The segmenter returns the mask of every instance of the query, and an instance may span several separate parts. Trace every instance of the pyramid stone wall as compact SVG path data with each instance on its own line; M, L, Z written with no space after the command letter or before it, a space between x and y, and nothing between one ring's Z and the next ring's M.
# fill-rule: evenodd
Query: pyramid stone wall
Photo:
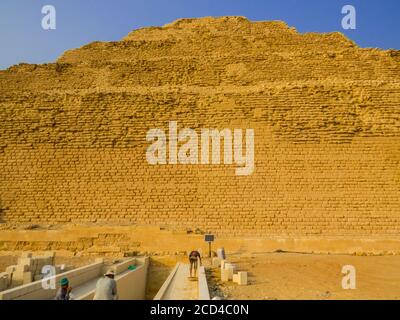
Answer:
M194 229L235 236L291 236L398 238L400 223L400 53L394 50L362 49L339 33L321 34L313 33L301 34L281 22L251 22L241 17L182 19L165 26L135 30L119 42L97 42L66 52L54 63L40 65L20 64L0 72L0 220L12 224L28 223L113 222L164 226L171 229ZM179 128L255 129L255 170L250 176L235 176L235 165L149 165L146 160L146 132L152 128L168 128L168 121L177 121Z

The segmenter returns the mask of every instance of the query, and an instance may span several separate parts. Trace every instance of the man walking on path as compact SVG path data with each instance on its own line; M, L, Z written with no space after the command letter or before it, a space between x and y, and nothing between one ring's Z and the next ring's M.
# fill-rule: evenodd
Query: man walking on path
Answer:
M196 276L197 272L197 268L198 260L200 261L200 266L201 264L201 258L200 253L196 250L192 251L191 251L189 255L190 269L190 277L192 277L192 271L193 269L194 273L193 277Z

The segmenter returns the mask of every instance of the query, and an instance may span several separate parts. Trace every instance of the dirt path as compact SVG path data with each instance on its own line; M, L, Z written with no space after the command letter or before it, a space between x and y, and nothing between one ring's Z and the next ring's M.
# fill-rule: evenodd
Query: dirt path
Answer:
M164 300L194 300L198 299L198 285L197 278L195 281L189 278L189 265L181 263L178 268L174 277L166 293L165 292Z

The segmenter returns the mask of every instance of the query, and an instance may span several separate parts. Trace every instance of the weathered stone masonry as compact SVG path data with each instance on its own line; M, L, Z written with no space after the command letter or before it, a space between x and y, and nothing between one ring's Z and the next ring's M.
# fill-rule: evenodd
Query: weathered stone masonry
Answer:
M134 31L121 41L108 43L95 42L78 49L68 51L55 63L40 65L21 64L0 72L0 218L7 223L124 222L165 226L172 229L197 229L231 235L280 236L318 236L397 237L400 230L400 53L394 50L362 49L340 34L301 34L281 22L252 22L240 17L183 19L161 28L147 28ZM234 165L149 165L146 160L146 131L151 128L166 128L171 119L188 128L253 128L255 132L255 172L249 176L235 176Z

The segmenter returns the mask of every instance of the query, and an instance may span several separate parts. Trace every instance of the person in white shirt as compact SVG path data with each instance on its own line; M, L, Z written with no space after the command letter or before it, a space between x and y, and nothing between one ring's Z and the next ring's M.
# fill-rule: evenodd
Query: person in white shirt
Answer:
M93 300L116 300L118 299L117 290L117 285L115 280L114 279L115 274L113 270L108 270L101 279L98 280L96 285L95 294Z

